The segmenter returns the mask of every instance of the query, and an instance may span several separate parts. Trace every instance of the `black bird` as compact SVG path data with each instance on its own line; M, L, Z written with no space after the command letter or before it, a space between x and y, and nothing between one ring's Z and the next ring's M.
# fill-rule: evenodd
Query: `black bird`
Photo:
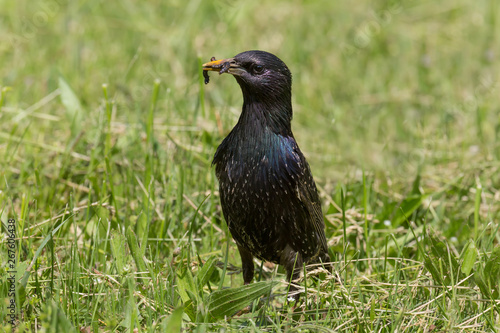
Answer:
M284 62L274 55L267 52L254 50L241 53L230 59L214 60L203 65L205 79L208 84L208 71L226 72L233 75L240 86L243 94L243 107L238 123L217 149L212 164L216 165L216 174L218 178L222 210L230 231L237 244L242 262L244 284L249 284L254 276L254 268L253 257L283 265L287 273L288 281L299 277L304 263L327 263L331 261L327 247L321 205L316 186L309 166L298 146L291 130L292 110L291 95L292 75ZM298 292L293 298L298 299Z

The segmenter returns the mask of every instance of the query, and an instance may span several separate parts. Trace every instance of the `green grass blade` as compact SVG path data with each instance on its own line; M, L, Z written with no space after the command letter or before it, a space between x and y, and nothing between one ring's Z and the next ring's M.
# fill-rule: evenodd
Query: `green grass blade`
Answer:
M57 232L71 217L71 215L64 220L45 237L39 246L32 259L30 264L26 270L23 277L21 281L22 287L26 287L30 273L30 271L35 262L40 255L42 251L47 244L53 237Z

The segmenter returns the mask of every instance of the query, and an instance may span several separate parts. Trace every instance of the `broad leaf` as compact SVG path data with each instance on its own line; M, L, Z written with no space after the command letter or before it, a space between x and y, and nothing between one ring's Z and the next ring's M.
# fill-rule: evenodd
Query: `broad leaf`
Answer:
M211 294L208 300L208 312L216 319L220 319L225 317L234 315L239 310L251 304L256 299L263 295L270 293L272 287L278 282L274 281L262 281L239 287L216 291Z
M200 291L203 287L209 280L216 267L216 257L212 256L205 262L205 263L201 269L199 271L196 277L197 281L198 288Z
M164 332L181 332L182 324L182 316L184 312L184 311L183 307L180 307L176 309L161 323L161 330Z
M461 270L465 275L469 275L475 263L477 256L477 251L474 240L470 240L467 248L464 254L463 262L462 263Z
M111 248L115 261L116 266L119 274L121 275L126 273L125 266L127 262L127 259L125 249L126 240L124 235L117 231L113 231L111 237L110 242Z
M66 110L66 115L68 119L71 123L71 129L72 135L77 134L81 129L82 122L83 116L82 107L80 102L78 98L67 82L61 77L59 77L58 87L59 86L61 100Z
M399 226L401 223L410 218L411 214L418 208L419 208L425 198L427 198L427 195L411 195L403 200L400 206L396 210L393 218L392 219L392 226L395 227Z

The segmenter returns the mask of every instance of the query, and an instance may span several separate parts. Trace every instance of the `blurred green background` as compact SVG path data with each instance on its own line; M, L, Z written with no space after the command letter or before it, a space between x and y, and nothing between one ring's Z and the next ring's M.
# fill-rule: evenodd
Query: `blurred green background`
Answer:
M498 241L500 143L500 4L497 0L391 1L183 1L134 1L0 0L0 89L0 211L3 224L12 216L18 221L17 237L24 237L19 250L20 275L29 263L40 265L40 282L31 274L24 298L19 299L26 313L21 321L29 323L41 313L51 313L43 305L55 292L64 293L73 287L87 293L92 287L66 279L74 274L93 280L73 264L126 275L123 267L114 267L116 253L108 246L109 235L122 235L132 248L129 227L137 234L145 258L155 263L149 272L163 272L169 293L150 296L165 301L168 315L179 302L168 263L174 261L174 248L181 248L182 259L210 253L222 258L226 240L218 199L217 184L210 163L216 148L238 119L242 101L240 89L232 77L211 74L211 84L203 85L200 65L212 57L225 58L246 50L259 49L274 53L288 65L293 75L294 133L311 166L325 206L329 244L334 246L342 236L342 223L333 217L345 192L347 209L351 209L353 223L372 223L363 236L353 236L352 244L370 244L361 252L368 257L383 253L387 234L408 235L408 225L399 212L402 208L418 226L425 222L456 243L457 253L481 230L488 241L476 246L487 253ZM100 313L94 309L120 298L94 299L85 305L67 295L64 313L75 326L118 325L122 307ZM63 222L55 239L46 244L41 241ZM229 261L238 266L238 256L231 244ZM141 271L140 258L128 263ZM198 206L203 217L195 224ZM359 247L347 251L354 256Z
M345 0L333 3L318 1L267 2L221 1L152 1L145 3L126 1L119 4L96 1L47 1L42 2L4 1L2 5L2 85L14 87L7 97L10 105L27 108L58 88L58 78L61 74L76 92L84 106L83 124L93 124L102 95L101 84L107 83L118 108L115 119L125 124L140 122L155 78L162 80L159 107L154 119L160 124L202 126L210 131L215 126L213 112L220 111L225 131L235 123L241 104L240 88L228 79L213 79L207 90L206 114L202 117L199 111L198 61L232 56L244 50L261 49L277 54L289 65L294 76L295 131L318 177L336 181L359 168L415 174L416 165L443 163L453 160L460 162L498 153L491 144L497 135L498 113L494 102L498 102L498 4L494 1L419 2L415 1L365 1L353 5ZM28 131L28 138L42 142L48 141L46 126L55 127L52 122L41 122ZM54 115L65 114L61 106L48 103L40 111ZM58 140L69 139L67 134L56 131ZM34 118L25 116L20 126L26 126ZM64 130L65 125L58 121L57 130ZM12 116L3 113L3 124Z

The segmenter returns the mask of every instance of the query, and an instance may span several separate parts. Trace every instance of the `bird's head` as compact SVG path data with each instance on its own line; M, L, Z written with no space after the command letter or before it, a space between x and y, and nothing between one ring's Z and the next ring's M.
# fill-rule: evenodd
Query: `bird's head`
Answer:
M269 103L278 102L291 106L291 92L292 78L291 73L285 63L273 54L263 51L252 50L243 52L232 58L219 60L214 60L208 63L203 64L203 71L217 71L221 74L228 73L234 76L241 87L246 104L255 103Z

